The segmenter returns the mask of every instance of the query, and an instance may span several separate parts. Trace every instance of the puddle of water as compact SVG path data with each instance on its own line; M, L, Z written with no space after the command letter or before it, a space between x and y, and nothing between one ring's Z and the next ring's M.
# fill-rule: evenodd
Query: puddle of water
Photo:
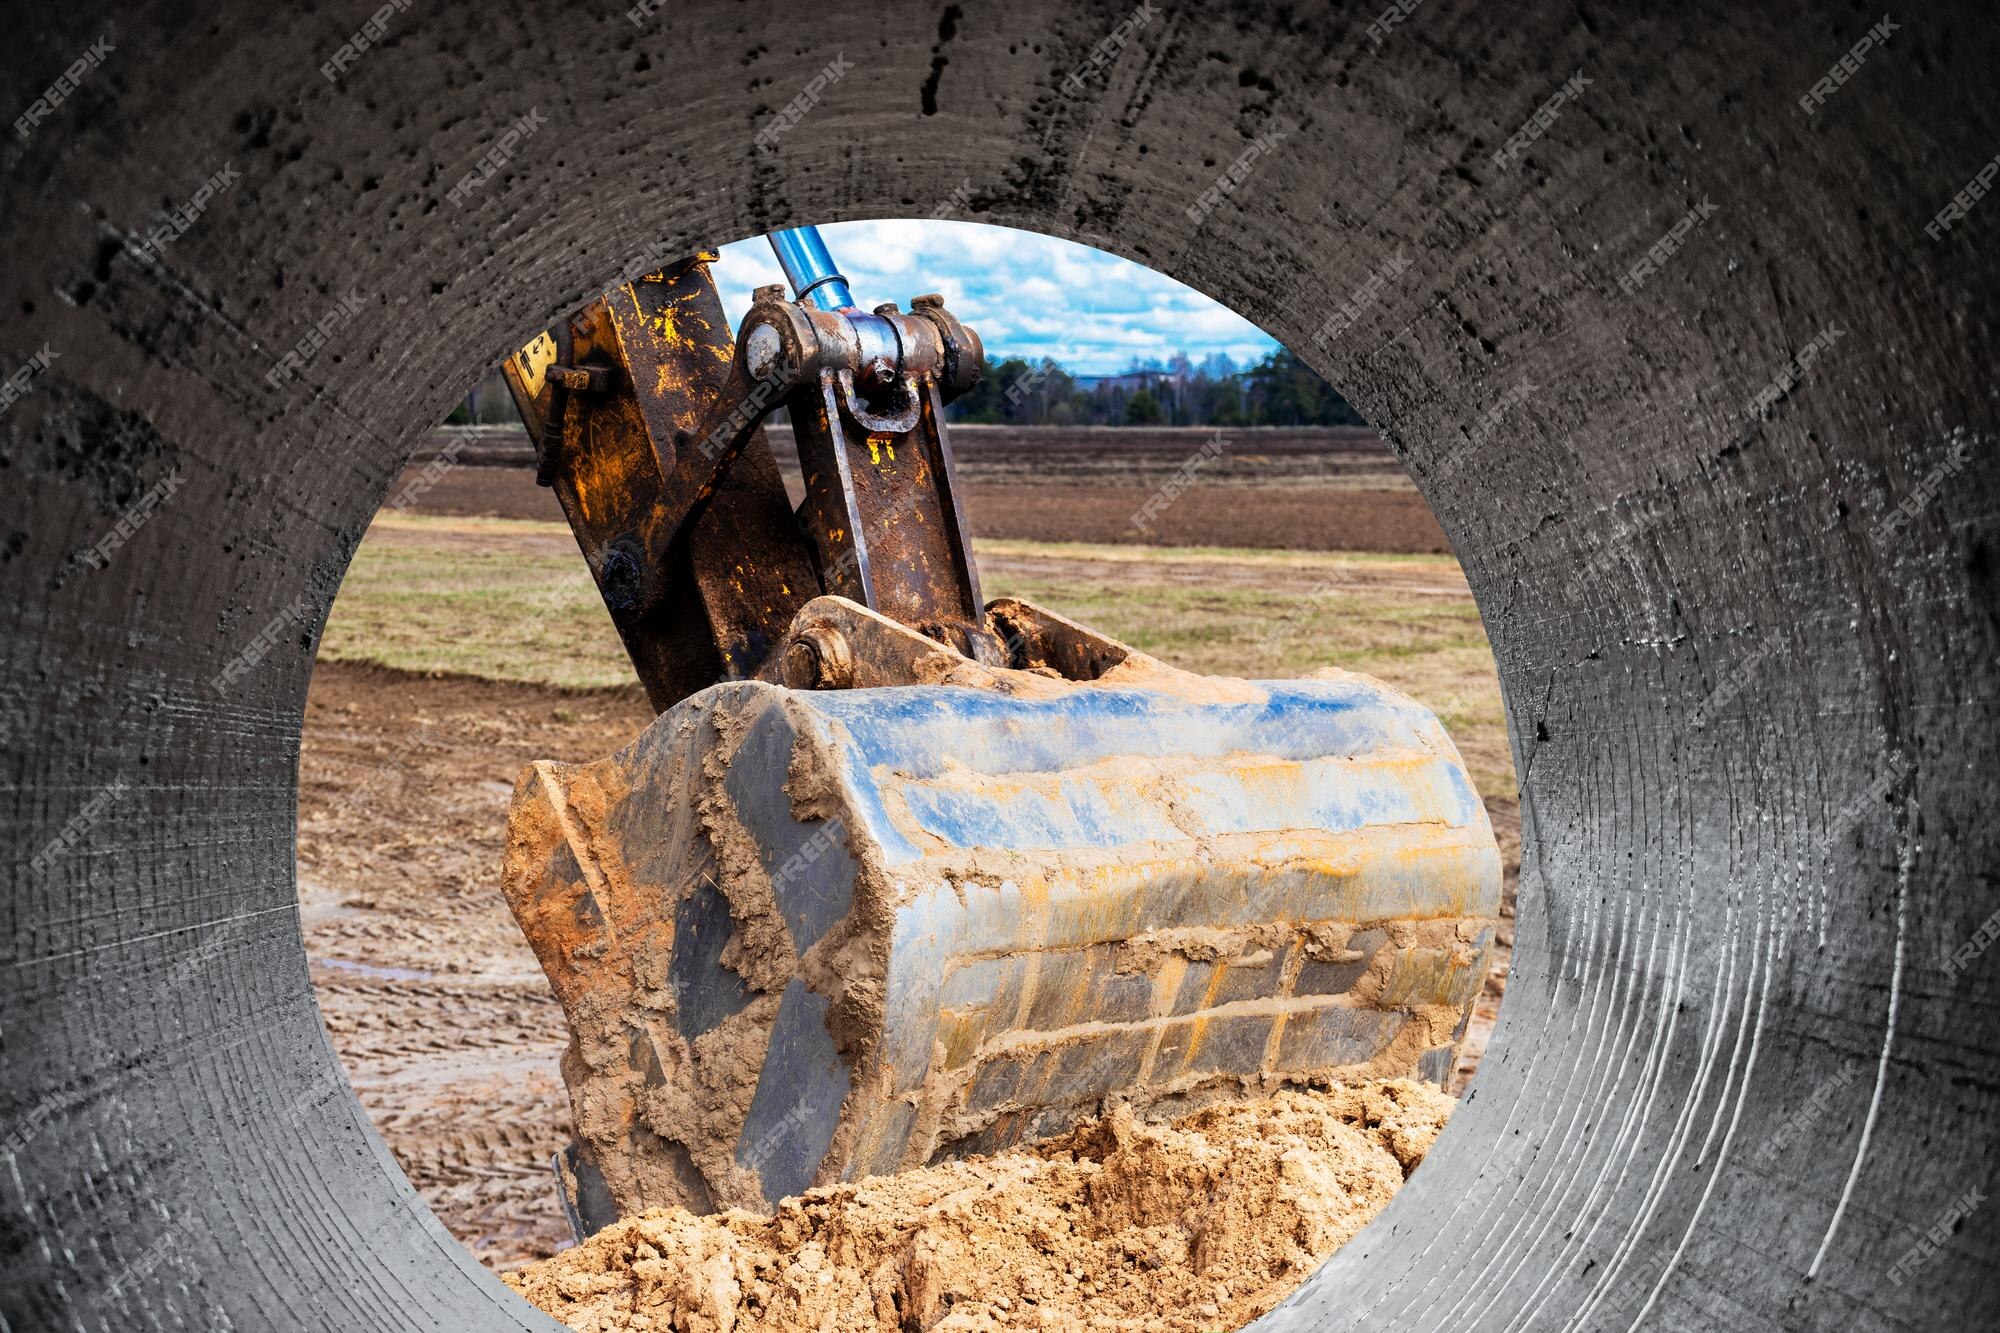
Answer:
M381 979L416 980L433 980L438 975L434 972L418 969L371 964L343 959L315 956L310 961L315 965Z

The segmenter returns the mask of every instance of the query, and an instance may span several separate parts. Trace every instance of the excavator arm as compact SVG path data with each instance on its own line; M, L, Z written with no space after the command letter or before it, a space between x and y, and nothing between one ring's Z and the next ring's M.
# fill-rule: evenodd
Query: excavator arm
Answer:
M984 365L980 341L933 296L918 296L907 314L887 304L867 313L856 309L812 230L786 234L788 262L802 266L793 279L819 303L786 301L779 287L760 288L738 335L732 339L709 268L717 256L708 251L613 290L508 359L503 371L538 453L538 479L554 488L651 702L660 712L710 683L747 678L781 680L791 622L808 600L835 594L920 631L979 661L1001 664L1002 641L986 618L954 477L943 407L978 381ZM790 414L805 486L804 503L792 507L762 425L781 405Z
M564 1066L578 1139L557 1161L565 1205L580 1235L648 1206L768 1208L801 1189L1058 1133L1115 1097L1160 1114L1348 1074L1445 1078L1483 974L1501 887L1492 828L1453 745L1428 709L1365 676L1258 682L1194 676L1027 601L982 598L944 412L983 372L982 343L932 295L861 311L813 228L772 237L795 296L763 287L732 337L704 253L612 290L512 356L504 369L539 458L659 718L623 752L589 764L534 763L520 779L511 813L504 889L572 1028ZM797 446L805 494L788 496L764 424L783 405Z

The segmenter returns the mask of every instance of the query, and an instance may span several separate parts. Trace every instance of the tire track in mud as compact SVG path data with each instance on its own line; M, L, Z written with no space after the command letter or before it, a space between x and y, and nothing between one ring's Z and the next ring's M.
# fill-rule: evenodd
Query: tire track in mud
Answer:
M560 1011L497 888L506 812L515 773L533 758L593 758L625 744L652 716L636 693L602 692L581 703L540 688L464 680L419 680L370 669L322 662L312 682L300 759L300 897L312 977L325 1024L361 1102L397 1161L446 1227L489 1267L502 1270L554 1253L570 1239L557 1200L550 1160L570 1137L570 1111L558 1064L569 1037Z
M490 1266L501 1270L556 1251L569 1237L556 1202L550 1160L569 1138L569 1107L556 1065L567 1038L559 1011L549 997L520 982L427 987L423 981L359 982L328 979L314 967L325 1022L365 1108L402 1168L449 1229Z

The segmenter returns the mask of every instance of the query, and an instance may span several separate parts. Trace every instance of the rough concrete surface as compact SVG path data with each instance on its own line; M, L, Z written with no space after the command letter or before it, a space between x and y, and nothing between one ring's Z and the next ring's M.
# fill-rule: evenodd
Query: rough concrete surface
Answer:
M1276 9L1096 4L569 7L358 3L312 8L73 3L16 15L0 57L0 103L24 124L1 145L5 406L0 425L0 826L5 832L0 1307L9 1328L549 1329L442 1232L401 1177L346 1088L308 988L293 884L296 751L312 643L350 551L413 441L507 348L632 265L789 222L936 213L969 181L969 216L1076 237L1147 263L1232 304L1310 357L1398 449L1454 542L1490 628L1516 738L1525 850L1514 975L1486 1068L1424 1166L1378 1219L1260 1328L1980 1328L2000 1321L2000 1209L1994 1208L2000 958L1985 952L2000 860L1995 434L2000 202L1925 229L1994 156L2000 31L1983 3L1928 6L1854 56L1879 13L1848 6L1303 5ZM837 55L851 65L788 130L753 142ZM1618 280L1705 202L1715 206L1640 283ZM503 164L495 147L521 118L545 119Z

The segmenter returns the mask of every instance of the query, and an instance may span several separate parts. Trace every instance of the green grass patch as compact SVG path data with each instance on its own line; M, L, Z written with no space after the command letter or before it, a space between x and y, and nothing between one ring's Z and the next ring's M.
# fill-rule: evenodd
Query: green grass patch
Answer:
M579 553L562 557L510 551L470 551L455 545L431 546L362 542L331 612L319 653L327 660L372 663L421 674L448 673L578 688L624 685L633 682L632 669Z
M1422 569L1429 568L1456 577L1459 569L1453 557L1433 554L1325 551L1207 546L1165 546L982 538L976 542L978 553L983 557L1006 556L1065 557L1127 563L1142 563L1167 559L1178 562L1205 561L1244 565L1312 569L1348 566Z

